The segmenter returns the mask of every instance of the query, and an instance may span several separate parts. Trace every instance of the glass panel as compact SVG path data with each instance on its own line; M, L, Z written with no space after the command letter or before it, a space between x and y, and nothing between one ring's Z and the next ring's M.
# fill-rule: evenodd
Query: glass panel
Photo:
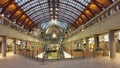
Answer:
M66 19L64 20L71 22L69 23L73 23L73 21L68 18L63 18L65 17L61 15L57 16L61 19Z
M68 25L64 22L61 22L57 20L51 20L51 21L44 23L41 24L42 29L45 29L51 25L55 25L59 26L64 29L66 29Z
M75 21L73 20L75 19L70 16L66 14L62 13L58 14L66 18L68 18L73 21Z
M37 22L35 23L42 23L46 22L50 20L50 18L44 18L40 20L35 21Z
M112 0L112 2L118 1L116 0Z
M71 15L77 18L77 17L80 15L75 12L70 10L60 9L59 8L60 11L70 13L68 14L73 14Z
M48 1L51 1L49 2L51 7L53 7L53 3L52 1L54 0L15 0L16 4L17 2L19 6L23 5L24 3L25 5L21 7L31 19L34 19L32 20L37 22L35 23L39 22L37 23L42 22L47 22L45 21L50 20L50 15L49 11L50 12L49 8ZM92 0L59 0L59 8L58 15L58 19L62 21L66 22L70 21L68 22L74 23L74 22L80 14L81 12L82 11L86 8L84 7L88 5L88 3ZM60 26L65 28L66 25L64 24L59 24ZM56 2L55 7L57 7L57 5L58 5L56 0L55 0ZM111 0L113 1L115 0ZM83 6L84 4L85 6Z
M33 13L30 17L30 18L34 18L35 16L45 14L43 13L48 13L48 11L44 12L39 12Z
M0 14L1 12L3 8L0 8Z
M63 18L68 20L69 18L69 21L73 23L73 20L74 22L76 18L77 20L77 18L80 14L85 8L86 5L87 6L90 1L91 0L60 0L59 9L59 16L60 14L59 18ZM85 6L83 6L84 4ZM82 4L83 4L83 5L82 6ZM64 13L63 14L63 12L64 12ZM74 14L74 12L75 12L75 13Z
M40 11L38 12L43 11L47 10L48 13L49 10L45 8L49 8L47 7L40 9L40 6L37 7L36 7L31 10L27 12L25 12L29 15L33 14L35 12Z
M69 15L66 13L59 13L65 16L64 17L70 18L70 19L74 21L75 18L71 15Z
M16 4L17 2L19 6L20 6L27 2L28 1L30 0L15 0Z
M31 19L33 19L33 21L36 21L37 20L38 22L39 18L40 18L40 21L42 19L42 20L46 18L50 18L50 14L49 14L49 6L48 6L48 0L15 0L17 4L18 3L19 6L20 6L24 4L24 6L21 7L25 11L28 16L30 16ZM26 2L27 2L27 3ZM26 4L25 3L26 3Z
M81 12L76 9L70 6L67 6L63 4L60 4L61 9L62 8L67 9L71 11L76 12L77 14L81 14L79 13ZM65 6L66 6L66 7L65 8Z
M44 20L39 23L42 23L50 21L50 18L48 18Z
M91 1L89 0L76 0L78 1L85 5L89 5L87 4Z

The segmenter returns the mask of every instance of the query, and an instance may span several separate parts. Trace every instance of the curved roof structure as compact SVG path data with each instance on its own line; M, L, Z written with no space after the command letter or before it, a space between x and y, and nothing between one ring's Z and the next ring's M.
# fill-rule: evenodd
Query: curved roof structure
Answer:
M68 26L67 23L63 22L61 22L55 19L56 20L52 20L48 22L44 23L41 24L42 29L45 29L49 27L49 26L56 25L64 29L67 29Z
M88 21L92 18L97 14L101 12L103 9L107 7L115 1L116 0L0 0L0 13L6 15L4 16L10 19L15 22L17 22L15 23L21 26L24 26L24 28L30 31L33 30L31 29L38 25L42 25L43 24L41 23L46 23L52 20L53 19L55 19L61 22L64 22L62 23L56 24L57 25L61 25L61 26L63 25L64 26L63 23L66 23L72 27L77 28ZM51 24L46 24L46 26L50 25ZM42 26L40 27L44 28Z

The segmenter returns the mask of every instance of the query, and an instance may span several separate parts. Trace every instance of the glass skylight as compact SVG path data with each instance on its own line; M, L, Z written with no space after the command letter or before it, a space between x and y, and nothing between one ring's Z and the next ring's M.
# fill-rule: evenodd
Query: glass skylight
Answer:
M16 4L17 2L20 7L21 5L21 7L26 13L35 23L42 22L44 20L50 20L49 8L48 1L49 0L15 0L16 2ZM23 5L23 6L22 7L22 5Z
M16 4L17 2L18 4L30 18L31 20L32 18L33 22L38 24L45 23L45 25L40 25L43 27L41 28L46 28L50 25L54 25L49 23L52 21L50 21L51 19L50 8L53 7L53 0L15 0ZM57 23L54 23L54 24L59 26L63 28L67 28L68 24L69 23L73 24L80 14L86 7L84 6L87 6L90 1L91 0L58 0L60 1L55 0L55 7L56 7L58 8L58 12L57 17L58 15L57 19ZM67 25L64 24L68 23L67 24ZM59 7L58 5L59 2ZM47 22L48 21L50 22ZM61 21L63 22L60 22Z
M87 6L90 1L91 0L60 0L59 7L59 14L58 12L59 15L58 16L61 20L61 18L69 21L72 23L74 23L75 19L78 19L76 18L80 15L81 11L82 11L86 8L84 7Z
M46 29L48 27L52 25L56 25L64 29L66 29L68 25L64 22L61 22L57 20L51 20L51 21L44 23L41 24L42 29Z

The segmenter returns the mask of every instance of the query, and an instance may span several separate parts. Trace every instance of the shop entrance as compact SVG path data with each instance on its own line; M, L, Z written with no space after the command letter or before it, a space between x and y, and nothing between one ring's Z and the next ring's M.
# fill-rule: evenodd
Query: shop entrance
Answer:
M13 52L13 45L14 47L13 39L7 38L7 44L6 51L9 52Z
M48 59L58 59L59 57L59 46L61 45L57 44L51 44L50 46L49 44L48 50L49 54L48 52Z

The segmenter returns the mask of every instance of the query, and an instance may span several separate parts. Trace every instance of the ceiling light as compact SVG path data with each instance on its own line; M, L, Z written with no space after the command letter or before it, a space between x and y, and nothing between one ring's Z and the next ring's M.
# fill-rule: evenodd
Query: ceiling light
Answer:
M84 17L83 13L81 16Z
M51 19L53 19L53 16L51 16Z
M86 13L89 13L88 9L87 11L86 9Z
M54 17L57 18L57 16Z
M78 23L80 22L76 21L77 24L80 24Z
M52 34L52 38L56 38L57 36L55 32Z
M58 14L58 12L55 13Z
M1 14L2 17L4 17L4 14Z
M19 14L22 12L20 11L15 12L18 14Z
M51 11L50 14L53 14Z
M53 9L54 8L50 8L51 12Z
M53 16L50 17L53 18Z
M94 4L89 5L92 7L93 7L97 6Z
M10 8L14 8L15 6L15 4L12 4L8 7Z
M56 8L56 11L58 11L58 8Z

